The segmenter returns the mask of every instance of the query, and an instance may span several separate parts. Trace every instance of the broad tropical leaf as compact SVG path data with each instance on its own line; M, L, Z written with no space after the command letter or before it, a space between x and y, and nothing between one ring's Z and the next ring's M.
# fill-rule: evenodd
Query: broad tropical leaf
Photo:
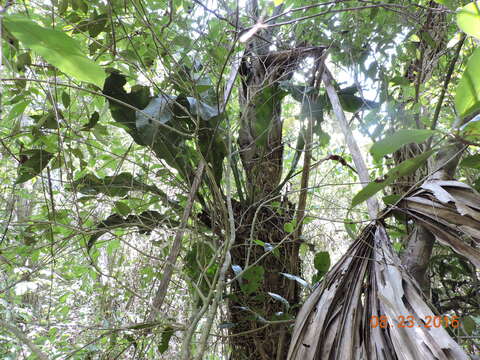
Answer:
M377 142L370 148L370 152L377 161L383 157L383 156L394 152L404 145L411 143L420 143L424 141L434 134L435 131L425 129L421 129L403 130L403 129L398 131L391 135L387 135L384 139Z
M352 202L352 206L355 206L366 200L387 186L392 184L397 178L408 175L416 171L419 167L423 165L428 158L435 152L431 150L429 151L417 156L417 157L406 160L388 172L383 179L378 180L371 182L364 188L353 197Z
M478 71L480 67L480 48L477 48L468 60L467 66L457 87L455 97L455 107L462 118L466 117L480 110L480 75Z
M36 52L44 58L50 63L66 74L78 80L92 83L100 87L102 86L105 78L105 73L101 67L85 56L78 43L72 38L60 31L43 27L39 25L27 18L16 15L5 17L5 24L11 33L20 40L23 44Z
M457 23L460 28L466 33L479 39L480 39L480 2L472 2L461 8L457 14Z

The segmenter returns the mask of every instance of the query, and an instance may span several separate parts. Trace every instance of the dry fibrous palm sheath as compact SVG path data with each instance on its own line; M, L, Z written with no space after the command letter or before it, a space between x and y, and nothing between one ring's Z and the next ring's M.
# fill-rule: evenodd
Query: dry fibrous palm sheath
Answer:
M400 260L390 246L390 241L382 223L378 222L367 226L345 254L306 301L297 318L288 355L288 360L329 359L403 359L407 360L428 359L468 359L467 355L443 327L424 327L424 320L435 315L422 297L419 287L402 266ZM457 181L443 181L435 180L426 182L403 199L391 210L403 212L429 229L441 243L450 247L456 252L466 257L479 268L480 253L477 247L480 240L480 195L467 185ZM371 325L372 316L384 316L390 321L386 328ZM411 316L415 319L415 327L401 327L397 320Z
M476 267L480 269L480 251L478 247L480 243L480 195L468 185L457 181L447 181L435 180L426 182L417 190L405 197L395 209L401 211L420 223L433 233L438 241L444 245L451 247L454 251L470 260Z
M289 360L338 359L346 360L353 359L412 359L443 359L460 360L469 358L443 327L400 327L396 321L399 317L413 316L419 325L427 316L435 316L422 298L417 285L399 264L400 260L389 245L389 240L382 224L371 224L366 228L319 286L306 301L297 318L288 357ZM371 326L371 316L386 316L392 326L385 328Z

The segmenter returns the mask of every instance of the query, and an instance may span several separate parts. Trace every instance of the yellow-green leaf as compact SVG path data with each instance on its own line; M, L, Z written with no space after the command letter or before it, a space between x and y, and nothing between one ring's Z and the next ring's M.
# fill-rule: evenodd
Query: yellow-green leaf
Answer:
M476 1L478 2L473 2L468 4L459 10L457 14L457 23L460 28L466 33L479 39L480 39L480 1Z
M420 155L405 161L393 168L385 175L384 179L380 180L376 180L371 182L359 192L356 194L352 200L352 207L353 207L365 201L382 189L391 184L399 177L406 176L414 172L433 154L434 150L429 151L425 152Z
M68 75L78 80L92 83L102 88L106 74L102 68L84 55L84 53L79 45L75 40L64 33L58 30L46 28L39 25L27 18L16 15L5 17L5 24L8 29L18 40L41 56L49 63Z
M457 87L455 98L455 106L459 115L463 118L479 110L480 110L480 71L479 73L480 65L480 48L477 48L468 60L467 66Z
M370 150L370 151L376 161L380 160L384 155L392 153L399 149L402 146L411 143L420 143L424 141L434 134L436 131L425 129L403 129L398 131L391 135L386 136L384 139L374 143Z

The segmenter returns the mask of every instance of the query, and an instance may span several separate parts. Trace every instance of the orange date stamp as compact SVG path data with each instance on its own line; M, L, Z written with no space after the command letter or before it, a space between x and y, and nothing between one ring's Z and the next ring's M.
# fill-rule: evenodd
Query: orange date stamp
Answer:
M460 325L459 316L427 316L423 319L412 316L398 316L395 318L391 318L384 315L380 316L374 316L376 315L370 317L370 325L373 329L379 327L383 329L395 327L400 328L415 328L413 327L422 328L438 328L442 327L447 328L449 327L454 328L458 328Z

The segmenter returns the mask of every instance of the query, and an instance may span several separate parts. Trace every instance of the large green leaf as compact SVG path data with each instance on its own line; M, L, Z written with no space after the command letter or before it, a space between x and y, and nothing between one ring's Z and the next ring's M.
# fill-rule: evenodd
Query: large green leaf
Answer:
M41 149L34 149L22 152L21 156L26 159L20 166L17 180L16 181L17 184L25 182L40 174L42 170L46 167L48 163L52 158L54 154Z
M345 111L353 113L363 109L374 108L379 105L376 101L367 100L349 93L339 93L338 96L343 109Z
M170 218L166 215L160 213L154 210L146 210L139 214L131 214L125 217L115 213L112 214L105 219L96 224L93 234L90 237L87 243L87 250L90 251L90 250L98 239L104 234L113 229L122 228L137 227L139 234L150 234L153 229L161 225L178 226L178 222L174 219Z
M51 64L55 66L64 73L78 80L92 83L102 87L105 77L105 73L102 68L91 60L87 58L77 42L72 38L60 31L52 29L45 28L39 25L27 18L16 15L5 17L5 24L9 31L25 45L35 51Z
M315 120L315 124L320 124L323 120L323 110L325 106L325 102L323 97L319 98L314 101L311 101L310 97L305 97L302 103L301 110L301 118L306 119L311 117Z
M169 346L169 342L175 331L171 326L166 326L163 331L162 331L160 344L158 345L158 349L161 354L162 354L167 351Z
M106 176L102 178L97 177L93 174L89 173L82 177L72 182L71 186L67 187L67 189L71 189L86 195L97 195L101 193L113 197L117 196L122 197L126 195L131 191L149 192L158 195L163 199L168 199L165 193L154 185L149 185L142 182L133 177L130 173L123 172L116 175L110 176Z
M474 155L468 156L463 159L460 164L460 166L469 168L480 169L480 154L476 154Z
M134 109L145 109L150 103L149 88L144 86L134 86L128 94L123 87L127 82L125 76L116 70L111 70L110 74L106 79L103 89L103 93L108 97L109 106L113 119L117 122L125 126L126 130L137 144L145 146L148 145L137 128L137 113ZM129 104L131 107L126 106L121 103Z
M480 1L472 2L461 8L457 14L457 23L460 28L466 33L479 39L480 39Z
M267 146L268 135L275 110L278 104L287 93L275 86L265 87L265 88L258 92L255 96L254 102L256 110L256 117L253 125L255 132L257 145L263 147Z
M243 281L240 286L242 291L247 294L251 294L258 290L263 282L264 278L264 267L257 265L255 265L248 268L242 273L242 277Z
M314 258L314 266L316 270L320 272L325 273L329 270L331 263L330 257L329 253L325 251L321 251L316 254Z
M324 251L321 251L316 254L314 258L314 266L317 271L317 272L312 279L314 283L318 281L323 278L330 268L331 262L330 256L328 252Z
M432 130L420 129L410 129L408 130L400 130L391 135L387 136L382 140L377 142L371 147L370 151L375 160L381 159L384 155L392 153L399 149L402 146L411 143L420 143L424 141L434 134L436 132Z
M217 116L205 122L207 125L200 128L198 132L199 146L201 151L205 158L212 167L216 182L219 184L222 178L223 172L223 161L228 152L225 140L224 130L220 127L220 123L223 118L222 116Z
M288 92L294 99L295 100L301 103L303 102L305 98L310 96L315 93L315 88L311 86L301 85L294 85L292 81L288 80L289 81L279 81L279 87L284 90Z
M169 102L177 99L168 95L158 97L154 99L150 99L148 87L142 86L134 86L128 94L125 90L126 77L113 69L105 81L103 92L108 98L111 113L114 120L126 126L127 132L131 135L135 142L143 146L150 146L158 157L163 159L171 166L177 169L183 177L188 177L189 167L184 157L187 151L183 143L183 138L179 134L161 126L161 124L166 124L170 127L175 127L178 123L172 125L171 120L174 119L173 112L173 108ZM131 106L130 108L126 106L113 99L116 99ZM141 109L141 111L136 111L132 108Z
M352 201L352 207L353 207L365 201L382 189L391 184L399 177L406 176L414 172L433 154L434 150L431 150L416 157L407 160L403 162L389 171L382 180L376 180L371 182L364 188L353 197Z
M468 61L467 66L459 83L456 90L455 101L455 105L458 113L463 118L479 110L480 110L480 71L479 73L480 65L480 48L477 48Z

